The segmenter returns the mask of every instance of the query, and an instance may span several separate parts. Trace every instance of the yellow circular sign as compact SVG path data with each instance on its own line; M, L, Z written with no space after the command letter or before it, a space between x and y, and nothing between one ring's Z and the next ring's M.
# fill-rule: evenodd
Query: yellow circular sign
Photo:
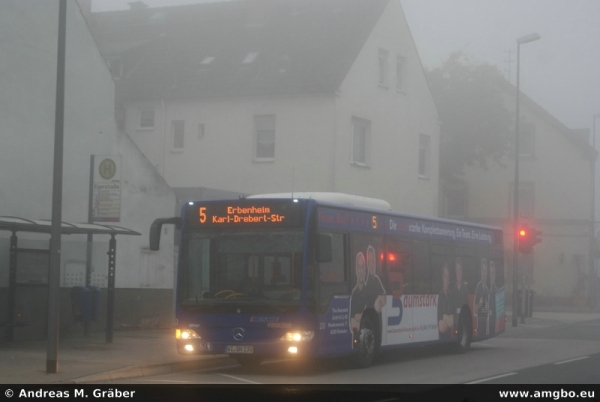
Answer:
M116 172L116 166L115 162L111 159L105 159L100 163L99 168L99 173L102 178L106 180L109 180L114 177L114 176Z

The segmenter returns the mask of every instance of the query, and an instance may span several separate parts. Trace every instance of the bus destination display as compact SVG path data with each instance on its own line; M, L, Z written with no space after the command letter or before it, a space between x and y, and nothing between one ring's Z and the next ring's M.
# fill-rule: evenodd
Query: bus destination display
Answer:
M200 226L244 226L248 225L273 226L287 226L300 224L301 220L301 212L297 205L293 206L289 203L269 203L241 204L237 205L227 204L200 204L192 206L193 210L188 212Z

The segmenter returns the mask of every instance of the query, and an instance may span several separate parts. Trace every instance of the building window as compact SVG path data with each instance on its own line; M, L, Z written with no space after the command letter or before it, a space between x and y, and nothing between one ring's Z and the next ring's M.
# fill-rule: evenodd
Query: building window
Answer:
M172 120L172 131L173 137L172 149L179 151L183 150L184 146L184 137L185 127L184 120Z
M206 67L210 65L215 59L215 57L213 56L207 56L200 62L200 66L202 67Z
M401 56L397 56L396 69L396 90L399 92L404 92L406 88L405 87L406 77L405 79L406 71L406 59Z
M255 161L273 161L275 153L275 115L262 115L254 117L255 148Z
M379 52L379 82L378 80L380 86L389 87L389 54L386 50L380 49Z
M369 160L370 136L370 121L354 117L352 119L352 133L353 135L352 140L351 163L363 166L368 166Z
M248 65L253 63L258 55L259 52L257 51L252 51L248 52L244 59L243 58L242 64Z
M139 128L142 129L154 129L155 123L155 114L154 109L142 109L144 110L140 110L139 117Z
M530 122L520 122L519 127L519 156L533 156L534 154L535 123Z
M444 216L448 218L461 219L466 218L467 214L468 189L465 182L458 182L452 183L444 189L445 205Z
M419 136L419 148L418 167L418 171L419 177L424 178L429 178L430 174L430 146L430 136L421 134Z

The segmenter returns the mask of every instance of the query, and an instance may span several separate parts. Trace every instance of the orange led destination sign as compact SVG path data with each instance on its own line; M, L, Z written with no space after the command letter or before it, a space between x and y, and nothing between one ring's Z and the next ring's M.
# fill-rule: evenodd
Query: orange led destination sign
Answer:
M257 223L282 222L286 219L285 215L271 213L271 208L262 206L258 207L251 206L247 208L227 206L226 210L226 214L221 216L215 215L207 216L207 207L199 207L199 220L201 224L210 219L210 223L215 224L242 223Z
M288 203L258 204L234 205L222 203L200 204L194 205L196 221L201 226L222 226L255 225L282 225L286 226L300 224L301 211L297 206L293 206Z

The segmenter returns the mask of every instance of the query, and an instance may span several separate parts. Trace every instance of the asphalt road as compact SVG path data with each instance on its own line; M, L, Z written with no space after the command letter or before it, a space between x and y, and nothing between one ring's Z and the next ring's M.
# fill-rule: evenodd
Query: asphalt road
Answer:
M577 355L574 353L568 358L497 375L496 378L482 379L473 382L476 383L501 384L600 384L600 353L593 353ZM504 337L512 338L516 341L522 339L535 340L545 345L560 345L568 350L573 349L578 350L581 344L594 344L600 342L600 320L593 320L575 324L564 324L548 328L539 328ZM549 350L548 354L555 355L553 351Z
M289 360L269 361L254 369L242 368L232 360L226 360L223 366L204 371L184 372L112 382L134 384L353 384L463 384L467 383L488 384L600 384L600 320L541 327L522 325L518 331L510 330L498 337L474 344L468 353L458 355L440 346L400 350L387 353L379 357L373 366L367 369L355 369L349 359L335 359L319 360L307 363Z

